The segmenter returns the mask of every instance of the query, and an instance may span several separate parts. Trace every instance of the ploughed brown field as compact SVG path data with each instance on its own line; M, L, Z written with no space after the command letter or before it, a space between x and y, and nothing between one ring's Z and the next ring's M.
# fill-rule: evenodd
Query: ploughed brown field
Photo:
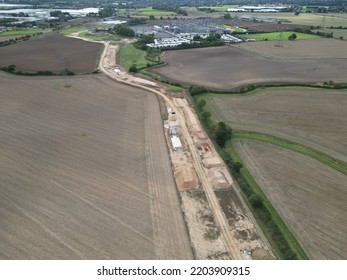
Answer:
M260 132L272 135L293 141L320 151L347 163L347 143L346 139L347 131L347 90L335 90L297 87L287 87L284 88L268 88L249 95L208 95L204 97L207 100L216 120L226 120L235 129Z
M234 142L234 146L254 178L295 235L305 251L313 259L347 259L347 199L346 176L339 172L323 164L318 161L295 152L266 143L252 140L238 140Z
M103 45L100 43L89 42L60 35L50 35L0 48L0 67L11 65L16 65L16 70L26 72L49 71L56 73L60 73L65 68L67 68L75 73L90 73L94 71L96 67L96 61L102 49Z
M308 58L316 59L318 60L324 58L347 60L347 52L346 54L347 43L346 41L331 39L314 39L314 40L282 41L282 47L278 47L278 42L274 41L262 41L243 44L238 45L244 49L267 57L280 58L286 59L289 58L299 58L303 59Z
M287 51L290 56L296 51L299 55L302 52L312 51L316 43L311 42L311 44L307 44L306 48L298 44L294 52L292 48L281 48L281 58L265 56L253 51L249 51L239 45L208 48L171 51L166 52L163 58L167 65L152 69L151 71L164 77L169 80L189 85L194 84L202 85L213 90L228 90L238 88L246 84L278 84L289 83L289 84L322 82L332 80L346 80L347 64L347 54L345 51L342 59L340 55L336 58L326 58L325 54L321 52L322 58L316 57L312 58L308 57L304 58L300 57L286 57ZM338 48L347 48L347 41ZM335 40L329 40L334 44Z
M0 259L192 259L190 243L181 211L162 128L158 100L151 93L116 83L101 75L71 77L67 80L62 77L21 77L0 73L0 229Z
M243 28L244 28L249 31L269 32L288 31L299 30L297 29L306 30L310 30L310 26L306 25L280 23L282 24L266 22L261 22L243 21L239 19L224 19L222 23L227 24L233 26L237 26Z

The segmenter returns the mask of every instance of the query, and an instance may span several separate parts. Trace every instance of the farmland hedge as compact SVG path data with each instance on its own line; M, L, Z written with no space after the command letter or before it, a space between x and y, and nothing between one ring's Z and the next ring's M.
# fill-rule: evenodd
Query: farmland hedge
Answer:
M8 46L12 44L14 44L18 42L25 41L30 40L28 39L32 36L31 35L27 35L23 36L20 36L13 39L11 39L0 42L0 47L3 47ZM43 33L41 32L39 32L33 35L33 36L40 35Z
M205 87L198 85L193 85L189 87L189 93L193 96L198 95L203 93L207 93L208 91Z
M18 72L16 69L16 65L7 65L9 66L4 66L0 68L3 71L13 74L27 76L44 76L63 75L75 75L75 73L70 70L66 68L62 70L60 74L56 74L49 70L40 70L36 72L24 72L19 70Z
M164 51L175 50L185 49L198 48L210 47L217 46L222 46L226 44L223 41L219 40L210 42L205 40L200 42L195 42L188 44L189 43L184 43L180 45L176 46L166 47L161 47L160 49Z
M236 167L238 162L235 162L229 153L223 152L224 154L225 161L231 173L236 180L245 197L249 204L252 211L262 226L271 242L274 246L280 258L289 260L294 259L298 259L297 255L291 248L288 242L277 224L274 220L270 212L264 203L260 195L256 193L241 172L237 171Z
M280 227L277 223L277 221L272 215L261 195L257 193L251 184L241 170L243 168L242 164L233 158L227 149L224 150L225 142L231 138L232 131L224 127L224 125L216 125L211 122L210 118L203 118L201 111L196 111L204 127L206 128L207 132L220 148L218 150L225 162L230 172L235 179L244 197L252 212L256 218L265 234L274 248L277 255L280 259L286 259L290 260L299 258L296 252L292 249ZM219 126L221 126L226 133L222 134L229 136L226 140L222 137L224 141L220 143L216 141L216 133ZM198 98L194 98L195 102L197 102ZM305 258L305 256L301 256L300 258Z

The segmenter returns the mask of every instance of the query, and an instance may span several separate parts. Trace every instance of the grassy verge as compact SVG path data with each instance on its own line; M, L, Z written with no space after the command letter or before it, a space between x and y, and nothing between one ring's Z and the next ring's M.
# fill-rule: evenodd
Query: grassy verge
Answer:
M179 92L183 92L185 89L181 87L172 85L170 85L169 87L168 85L168 90L171 92L177 93Z
M265 134L246 132L238 132L233 134L233 139L243 138L257 140L265 142L279 146L305 155L315 159L328 166L340 172L345 175L347 175L347 164L336 159L332 158L327 155L321 153L310 148L300 145L296 143Z
M89 31L83 31L79 33L79 37L92 40L95 41L104 41L117 42L125 38L121 36L112 34L108 35L100 34L101 35L95 34L90 34Z
M266 41L264 40L270 41L274 41L279 40L281 34L282 38L282 40L288 40L288 37L294 33L297 35L296 41L297 40L316 39L321 38L320 36L313 34L309 34L297 32L281 32L283 33L275 32L272 32L268 33L260 33L254 34L240 35L241 38L250 39L254 39L257 41Z
M70 28L64 29L59 32L60 34L67 35L71 35L72 33L76 33L82 31L83 29L79 27L72 27Z

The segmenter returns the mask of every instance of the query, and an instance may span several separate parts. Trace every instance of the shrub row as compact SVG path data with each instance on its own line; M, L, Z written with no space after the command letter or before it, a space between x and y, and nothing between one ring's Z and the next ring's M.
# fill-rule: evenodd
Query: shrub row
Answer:
M226 44L222 41L218 41L220 40L216 41L210 42L206 41L198 42L189 43L191 44L185 43L181 44L181 45L169 47L164 47L160 48L162 51L177 50L185 49L200 48L218 46L222 46Z
M63 75L67 75L71 76L76 74L70 70L66 68L64 69L58 74L53 73L52 71L46 70L34 72L29 72L17 71L15 65L9 65L0 68L1 70L12 74L28 76L44 76Z

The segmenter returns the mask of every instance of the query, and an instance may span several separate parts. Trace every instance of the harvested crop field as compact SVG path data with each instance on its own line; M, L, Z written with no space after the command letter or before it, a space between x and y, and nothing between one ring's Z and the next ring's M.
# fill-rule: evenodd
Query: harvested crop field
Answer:
M331 39L316 39L313 41L309 40L287 41L287 40L282 42L282 47L277 47L278 42L262 41L264 42L253 42L245 44L240 44L239 46L244 49L249 51L254 52L267 57L280 58L311 58L320 59L324 58L339 59L347 59L347 55L346 51L347 47L347 43L346 41Z
M347 163L347 144L346 140L347 130L347 90L335 90L295 87L288 87L286 88L269 88L257 91L253 94L233 96L234 95L206 95L205 97L209 104L213 117L217 120L223 119L230 123L233 128L242 130L253 131L272 135L293 141L312 148L341 160Z
M236 26L247 29L248 31L269 32L287 31L300 30L304 31L310 29L310 26L305 25L291 24L281 23L281 24L269 22L261 22L245 21L238 19L232 18L234 19L224 19L223 22L225 24Z
M60 73L65 67L76 73L90 73L94 71L96 67L98 57L102 49L103 45L98 43L89 42L60 35L50 35L44 37L22 42L9 46L0 48L0 66L16 65L16 70L26 72L51 71L55 73Z
M192 259L191 248L174 181L160 117L158 101L153 94L117 83L101 75L71 77L67 81L62 77L19 77L0 73L1 92L0 99L0 259Z
M346 176L315 160L298 153L266 143L249 140L238 140L234 142L234 146L255 180L263 190L289 227L295 235L310 258L315 259L347 259L347 252L347 199Z
M319 59L313 58L288 58L284 59L266 57L253 52L248 51L237 46L225 46L220 47L197 49L191 49L166 52L162 59L169 64L152 69L153 72L173 81L185 84L199 84L214 90L227 90L237 88L245 84L262 84L291 83L295 84L300 83L310 83L327 81L332 80L346 80L347 62L347 57L332 59L323 58Z

